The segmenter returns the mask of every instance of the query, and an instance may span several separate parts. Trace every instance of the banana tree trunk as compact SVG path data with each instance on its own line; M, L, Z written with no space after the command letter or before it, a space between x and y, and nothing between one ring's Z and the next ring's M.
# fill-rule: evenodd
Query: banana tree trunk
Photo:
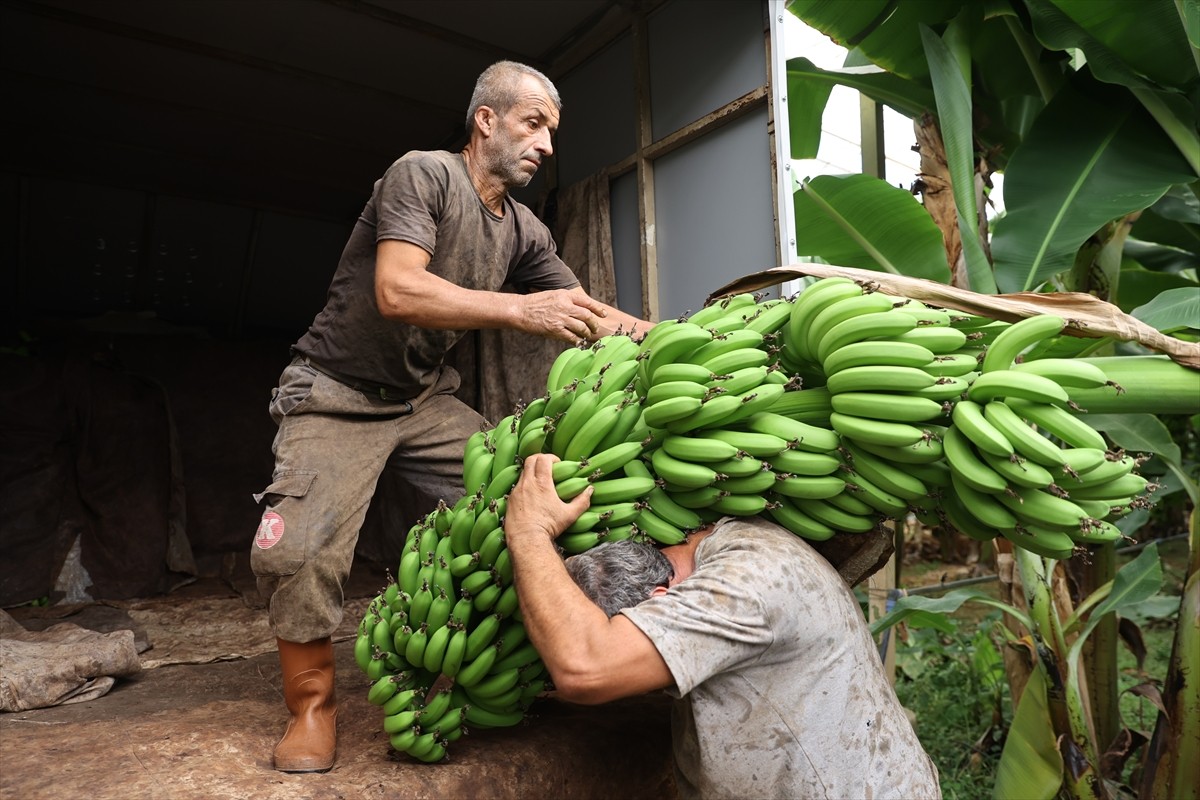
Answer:
M1160 712L1147 752L1142 784L1138 796L1150 800L1197 800L1200 796L1200 700L1197 682L1200 678L1200 507L1192 510L1188 571L1183 592L1172 653L1162 694L1165 712Z

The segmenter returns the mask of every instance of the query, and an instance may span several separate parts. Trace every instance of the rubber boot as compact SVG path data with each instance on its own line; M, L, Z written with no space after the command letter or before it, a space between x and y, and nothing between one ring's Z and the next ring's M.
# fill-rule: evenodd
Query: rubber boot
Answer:
M327 637L312 642L298 643L276 639L282 671L284 698L290 717L286 731L274 750L274 769L285 772L325 772L333 766L336 753L336 723L337 709L334 686L334 652L331 638Z

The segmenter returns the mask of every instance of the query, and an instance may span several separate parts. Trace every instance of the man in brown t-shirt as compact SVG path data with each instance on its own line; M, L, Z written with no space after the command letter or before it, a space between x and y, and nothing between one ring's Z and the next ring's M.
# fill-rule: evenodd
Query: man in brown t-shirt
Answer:
M468 436L488 425L479 414L453 396L460 379L442 360L467 329L506 328L571 342L594 340L617 329L646 331L650 324L590 298L557 254L549 230L525 207L508 196L512 188L526 185L551 150L561 106L556 88L542 73L515 62L498 62L479 76L467 116L469 140L462 152L410 152L395 162L376 184L342 254L323 309L293 349L295 357L282 374L269 409L279 428L273 447L276 461L271 484L255 497L266 504L250 555L261 593L270 598L270 619L278 644L289 724L274 752L275 769L288 772L324 771L333 766L336 752L332 633L342 620L342 594L362 522L385 465L425 495L452 500L461 494L463 453ZM500 292L506 282L524 293Z

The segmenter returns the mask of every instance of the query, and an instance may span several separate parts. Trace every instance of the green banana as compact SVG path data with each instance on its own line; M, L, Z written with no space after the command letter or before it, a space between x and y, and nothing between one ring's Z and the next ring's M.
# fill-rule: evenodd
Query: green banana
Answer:
M626 464L635 459L642 453L644 448L640 442L623 442L605 450L597 452L579 461L579 469L575 476L585 476L592 480L614 473L624 468Z
M1069 490L1071 497L1088 500L1108 500L1112 501L1121 500L1127 497L1135 497L1151 489L1151 484L1145 477L1132 472L1130 472L1103 483L1092 484Z
M633 393L622 402L620 414L596 447L596 451L603 451L626 441L640 441L645 438L644 434L635 438L632 435L642 415L643 397Z
M984 372L974 380L968 390L968 398L982 404L999 399L1016 398L1035 402L1065 405L1069 403L1069 396L1058 384L1047 378L1030 373L1022 373L1010 370Z
M654 405L660 401L673 397L691 397L702 400L709 394L711 388L704 383L685 380L676 380L656 383L645 392L645 404Z
M829 306L843 299L863 295L863 288L849 279L838 276L818 280L801 291L792 306L792 312L786 327L785 339L793 350L797 361L815 361L815 356L807 344L807 335L816 316Z
M474 610L484 613L494 612L495 607L506 588L496 581L487 586L474 596L473 601Z
M424 652L422 662L424 669L432 673L438 673L442 671L444 658L449 642L454 632L453 628L445 624L435 629L428 639Z
M780 452L770 456L766 460L775 472L803 476L818 476L829 475L837 470L839 463L838 458L830 453L819 453L787 448Z
M787 497L773 495L767 513L780 525L794 534L809 541L824 541L833 537L836 533L835 529L813 518L801 510Z
M992 372L1009 370L1018 356L1031 346L1048 338L1059 335L1065 326L1065 320L1061 317L1051 314L1039 314L1035 316L1024 318L1004 328L992 341L985 352L980 368L981 373L987 374Z
M827 499L807 498L793 500L798 509L814 519L836 530L852 532L866 532L875 528L879 522L877 515L861 516L848 513L827 502Z
M770 368L764 365L759 365L739 369L727 374L720 375L701 385L708 390L722 391L731 394L743 394L763 384L772 372ZM684 384L689 382L676 382ZM787 383L785 377L783 383Z
M914 367L892 366L862 366L847 368L828 377L827 387L834 395L846 392L909 392L926 388L934 385L937 379L925 371Z
M1018 517L1023 523L1049 527L1062 530L1077 529L1088 517L1084 511L1072 502L1043 490L1013 485L1010 490L996 495L997 499Z
M560 352L551 365L547 378L546 388L548 393L552 393L576 378L581 377L578 373L580 369L590 367L594 355L590 349L571 347Z
M465 713L466 721L476 727L484 729L490 728L513 727L524 720L524 712L520 710L503 713L488 711L476 705L467 705Z
M655 485L655 480L651 478L645 478L633 476L623 477L605 477L592 483L593 491L590 502L600 505L632 501L642 499Z
M1013 456L1014 447L1009 438L985 417L984 407L972 400L964 400L956 403L951 416L954 425L982 452L1003 457Z
M912 445L902 446L894 446L880 445L855 439L847 439L860 449L864 450L890 462L898 464L904 464L908 467L939 462L944 458L944 451L940 438L931 436Z
M962 377L978 371L979 365L977 355L965 352L954 352L937 356L920 367L929 374L936 377Z
M406 644L403 656L410 665L419 668L423 665L424 653L428 643L429 633L428 625L422 621L413 631Z
M833 328L841 322L872 313L891 311L895 301L891 296L877 292L865 292L861 295L845 298L831 303L814 316L805 334L805 343L808 354L820 364L821 358L819 348L820 343Z
M703 384L713 379L713 374L702 365L685 361L661 365L656 372L656 379L651 388L661 383L688 382Z
M1032 526L1019 526L1011 531L1000 531L1001 535L1014 545L1044 557L1059 560L1065 560L1071 557L1075 548L1075 544L1072 538L1065 532L1047 529L1034 525Z
M827 453L834 451L840 445L840 436L836 432L820 426L811 424L771 411L762 411L747 418L741 423L750 431L776 437L785 441L786 446L810 452ZM759 456L769 456L775 454L766 451L754 452L742 447L748 454Z
M679 434L686 433L694 430L718 426L727 418L739 410L743 401L742 396L719 394L702 401L701 405L692 413L679 419L668 422L665 427L669 432Z
M498 648L494 645L489 645L478 654L462 665L455 679L456 684L468 689L480 682L487 676L498 657Z
M789 321L792 311L792 302L784 298L759 303L759 311L746 321L746 328L760 333L766 336L770 336L784 327Z
M902 519L907 512L907 503L902 499L882 489L859 473L850 474L846 487L847 491L856 491L856 497L880 514L893 518Z
M516 458L522 462L531 455L542 452L548 436L551 431L548 427L550 423L550 418L543 415L532 421L522 431L518 443Z
M693 509L687 508L679 504L666 492L661 487L655 486L647 495L643 512L647 510L671 525L684 531L691 530L701 527L703 521ZM647 530L648 535L654 535ZM645 526L639 525L645 530Z
M656 382L655 375L658 367L681 360L691 360L689 357L692 352L713 340L713 333L689 321L675 324L648 349L649 355L641 364L645 367L644 382L648 385Z
M893 465L889 462L855 446L845 442L844 447L851 458L851 469L856 474L861 474L874 484L885 491L906 500L916 500L928 494L928 489L925 484L909 472Z
M714 484L717 488L732 494L752 494L756 495L773 487L778 478L776 473L770 469L764 469L750 476L738 477L729 477L716 480Z
M942 404L929 399L911 395L876 392L847 392L831 395L831 404L835 412L854 416L878 419L883 421L907 423L917 423L935 419L945 413Z
M1017 454L1046 467L1059 468L1064 463L1060 448L1026 423L1003 401L994 400L987 403L984 407L985 418L1010 441Z
M451 678L455 677L463 661L466 651L468 633L465 627L456 626L446 646L442 661L441 668L442 673Z
M1045 467L1014 454L1010 456L998 456L981 451L980 455L985 462L1005 478L1010 484L1030 488L1045 489L1053 483L1053 476Z
M727 353L749 349L758 349L763 345L764 339L762 334L754 330L744 328L713 336L712 340L695 349L688 356L686 360L694 364L706 365L710 360ZM723 370L709 369L716 374L724 374Z
M737 446L728 442L702 435L686 435L668 434L663 440L661 449L674 458L687 462L702 463L723 461L735 457L740 450Z
M686 534L684 529L668 521L654 511L651 506L645 506L633 524L648 537L659 544L669 546L683 543L686 539ZM694 513L689 510L679 506L680 509Z
M1012 364L1011 369L1015 371L1036 374L1050 379L1062 386L1076 388L1097 388L1109 385L1108 377L1099 366L1081 359L1067 358L1047 358Z
M957 401L965 398L966 392L974 377L953 377L947 376L938 378L933 385L922 389L913 391L912 394L944 404L948 401Z
M920 345L931 351L935 356L953 353L964 347L968 341L967 334L957 328L947 327L917 327L909 331L895 336L892 340Z
M615 333L601 337L590 348L593 352L593 358L587 367L588 373L599 371L607 364L615 365L633 361L638 354L639 344L626 333Z
M487 535L500 526L500 517L499 504L489 500L486 505L478 514L474 520L468 536L467 546L463 552L478 552Z
M859 486L848 483L845 491L826 499L829 503L846 512L858 516L868 516L876 513L876 509L859 497L862 490Z
M675 396L661 400L656 403L643 406L642 417L646 424L653 428L664 428L699 411L703 404L702 400L698 398L685 396Z
M579 533L565 533L558 536L555 540L556 546L568 555L574 555L585 552L603 542L606 537L605 531L591 530Z
M723 515L740 516L754 516L763 512L766 508L768 502L764 496L747 494L733 493L722 491L720 495L709 507L714 511Z
M370 664L373 641L371 633L361 632L356 635L353 651L355 662L363 672L366 672Z
M914 445L926 438L926 433L920 428L907 423L889 421L834 412L830 416L830 423L836 433L843 437L850 438L856 441L891 446L905 446Z
M826 499L845 490L846 481L834 475L818 476L781 476L774 483L771 490L774 494L782 495L795 499Z
M916 328L918 323L914 316L907 314L898 314L890 308L884 310L866 313L843 320L827 330L817 343L814 351L818 361L822 363L831 355L847 345L870 339L883 338L888 339Z
M514 462L502 469L489 483L483 493L483 500L488 503L506 497L516 483L523 465Z
M1008 482L979 456L965 435L957 427L950 427L942 439L946 459L954 475L958 477L965 483L978 491L990 494L1000 494L1008 488Z
M922 368L935 360L934 353L921 345L890 340L873 340L856 342L845 345L831 352L824 361L823 368L826 376L831 376L845 369L861 366L901 366Z
M1005 402L1021 417L1037 425L1070 446L1078 448L1093 448L1101 450L1107 449L1107 442L1102 434L1089 426L1083 420L1057 405L1024 401L1017 398L1011 398Z
M974 516L966 507L964 502L956 495L950 494L941 499L941 508L946 521L957 531L971 539L982 542L992 541L1000 534L999 530L988 526Z
M1131 472L1136 465L1135 459L1129 456L1110 459L1106 457L1100 464L1085 472L1072 475L1064 471L1055 475L1056 481L1062 488L1070 490L1106 484Z

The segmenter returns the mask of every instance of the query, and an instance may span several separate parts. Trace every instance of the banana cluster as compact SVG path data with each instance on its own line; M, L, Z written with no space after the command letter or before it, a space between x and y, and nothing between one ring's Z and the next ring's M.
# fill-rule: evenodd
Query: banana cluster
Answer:
M750 293L733 295L688 316L660 322L639 342L620 332L560 353L549 369L545 393L469 439L463 457L464 495L452 505L443 502L409 530L396 576L371 603L359 627L354 657L372 682L367 699L384 711L384 728L393 747L423 761L438 761L464 729L515 726L548 683L548 675L522 624L503 523L508 496L528 455L553 452L555 491L566 501L591 487L591 507L555 541L565 555L583 552L602 543L630 538L666 546L684 542L688 532L723 516L766 515L797 535L818 542L841 532L864 532L911 513L930 526L949 526L981 541L1004 535L1016 545L1051 558L1068 558L1076 548L1120 538L1114 519L1143 503L1152 485L1136 473L1137 459L1108 449L1104 437L1080 420L1070 399L1071 388L1114 386L1097 366L1078 359L1021 360L1028 348L1061 334L1065 321L1050 314L1010 323L935 308L842 278L825 278L791 298L761 299Z

